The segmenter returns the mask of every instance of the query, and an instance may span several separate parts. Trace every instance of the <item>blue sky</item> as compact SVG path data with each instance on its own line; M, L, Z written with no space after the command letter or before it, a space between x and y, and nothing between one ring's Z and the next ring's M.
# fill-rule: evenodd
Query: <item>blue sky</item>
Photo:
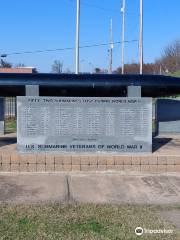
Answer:
M76 6L76 0L33 0L29 1L25 0L10 0L6 1L1 1L1 9L0 20L1 26L0 49L0 53L7 53L29 51L61 48L74 47L75 43L75 28ZM161 55L163 47L170 43L174 40L180 38L180 0L144 0L144 62L152 62ZM80 45L86 45L106 43L109 41L109 27L110 19L113 18L113 33L114 41L121 41L121 15L120 10L121 4L121 0L81 0L81 20ZM7 60L14 64L23 63L27 66L35 66L41 72L50 72L53 61L57 59L64 62L64 70L69 69L74 72L74 51L69 50L67 51L62 51L43 53L15 55L8 55ZM102 46L100 47L80 49L80 59L81 71L92 71L94 67L108 68L108 46ZM126 33L125 40L137 40L139 35L139 0L126 0ZM134 42L125 44L125 62L138 61L138 43ZM121 65L121 44L114 46L113 59L113 70Z

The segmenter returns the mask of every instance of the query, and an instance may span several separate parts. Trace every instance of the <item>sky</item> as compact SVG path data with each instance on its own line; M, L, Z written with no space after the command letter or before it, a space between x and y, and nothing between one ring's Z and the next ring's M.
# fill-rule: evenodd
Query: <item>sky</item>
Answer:
M62 48L70 48L75 46L76 0L17 0L8 0L4 1L0 0L1 6L0 23L1 23L0 46L0 54L9 54L5 60L14 64L22 63L28 66L33 66L37 68L39 72L50 72L54 59L63 62L63 70L75 71L75 50L69 50L15 55L10 53ZM144 62L152 62L156 59L161 56L163 48L175 40L180 38L180 0L144 0L144 30L143 34L144 52ZM122 21L120 9L122 4L122 0L81 0L80 46L83 46L96 44L109 43L109 30L110 20L112 17L113 23L113 36L114 42L121 41ZM138 42L133 40L138 40L139 36L139 0L126 0L126 24L125 41L131 41L125 44L125 63L138 62ZM107 70L109 61L108 52L108 46L100 46L91 48L84 48L80 50L80 71L85 72L92 72L96 66ZM113 71L121 65L121 44L115 44L113 51Z

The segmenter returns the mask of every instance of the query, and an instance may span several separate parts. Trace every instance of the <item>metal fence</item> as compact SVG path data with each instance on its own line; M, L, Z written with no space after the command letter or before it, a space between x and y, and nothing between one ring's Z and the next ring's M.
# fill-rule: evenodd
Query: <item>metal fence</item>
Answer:
M5 118L16 118L16 97L6 97L5 100Z

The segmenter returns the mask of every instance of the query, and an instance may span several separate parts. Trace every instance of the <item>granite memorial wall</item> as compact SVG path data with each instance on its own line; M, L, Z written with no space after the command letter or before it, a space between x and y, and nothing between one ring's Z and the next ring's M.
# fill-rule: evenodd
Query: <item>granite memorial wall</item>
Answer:
M107 152L130 153L152 152L152 98L121 98L117 97L113 98L99 97L39 97L27 96L25 97L17 97L17 150L22 153L63 152Z

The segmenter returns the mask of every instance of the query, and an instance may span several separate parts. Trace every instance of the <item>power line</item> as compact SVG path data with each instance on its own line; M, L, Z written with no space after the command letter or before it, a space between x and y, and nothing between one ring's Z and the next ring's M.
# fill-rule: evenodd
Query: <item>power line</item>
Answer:
M87 5L86 6L98 9L103 11L114 12L120 12L116 9L112 9L106 8L93 4L90 3L85 1L81 1L82 6L83 5ZM73 0L69 0L69 2L74 3L74 1Z
M40 50L28 51L16 52L8 53L4 54L7 56L14 55L31 54L42 53L49 52L64 51L69 50L73 50L76 48L74 47L67 47L65 48L48 49ZM107 46L110 44L108 43L100 43L102 44L98 44L86 45L78 47L81 49L88 48L96 47ZM123 42L125 43L129 43L138 42L138 40L136 39L132 40L129 40ZM122 44L122 41L116 41L118 42L113 42L114 45L121 44Z
M108 8L108 9L97 5L88 3L89 2L82 1L82 4L87 6L92 7L103 11L116 12L120 12L116 9L112 9Z
M105 8L97 5L82 1L81 0L81 4L86 6L88 7L95 8L102 11L114 13L119 13L120 11L116 9L109 8ZM140 15L135 12L129 11L131 12L127 11L126 10L126 15L135 16L139 17L138 16ZM66 2L68 1L69 2L73 4L74 4L73 0L63 0Z

